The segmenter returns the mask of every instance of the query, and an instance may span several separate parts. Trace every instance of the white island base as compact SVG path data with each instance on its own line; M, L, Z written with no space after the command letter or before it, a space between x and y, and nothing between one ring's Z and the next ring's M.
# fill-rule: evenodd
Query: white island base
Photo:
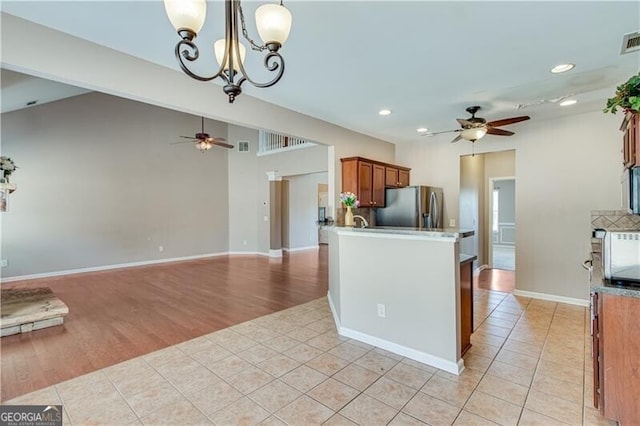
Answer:
M365 229L335 228L330 234L329 253L329 289L328 300L340 335L367 343L454 374L460 374L464 368L460 345L460 325L459 232L398 231L370 228Z

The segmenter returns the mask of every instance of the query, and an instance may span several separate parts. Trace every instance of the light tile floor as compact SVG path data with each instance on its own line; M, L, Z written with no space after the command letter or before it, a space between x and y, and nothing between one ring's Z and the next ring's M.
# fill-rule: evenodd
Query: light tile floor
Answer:
M524 298L494 291L476 290L474 298L476 331L472 337L473 346L465 357L466 370L458 376L338 335L325 298L250 321L13 399L7 404L64 404L65 424L123 424L310 425L317 424L338 425L492 425L599 425L616 424L601 418L592 405L592 377L587 310L581 307Z

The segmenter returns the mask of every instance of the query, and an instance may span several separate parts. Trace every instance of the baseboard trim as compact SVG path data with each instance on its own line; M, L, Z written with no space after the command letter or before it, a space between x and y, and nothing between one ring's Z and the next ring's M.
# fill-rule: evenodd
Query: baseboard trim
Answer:
M488 264L484 264L482 265L481 265L477 268L476 268L475 272L478 273L479 273L484 270L489 269L490 269Z
M464 369L464 360L460 359L455 363L402 345L341 326L339 319L332 300L331 294L329 291L327 296L329 305L338 333L342 336L350 338L388 351L411 359L451 373L457 375L461 374Z
M519 296L528 297L536 299L544 300L562 303L580 306L587 307L590 305L589 300L568 297L555 295L544 293L533 292L515 289L513 292L514 295Z
M283 255L283 250L281 249L270 249L268 255L269 257L276 258L281 258Z
M142 261L92 267L43 273L0 278L0 282L5 283L17 281L46 278L92 272L96 272L117 269L151 265L184 261L202 259L228 255L230 252L222 252L220 253L214 253L171 258Z
M319 248L318 244L313 246L309 246L296 248L283 248L282 250L286 252L290 252L290 253L302 251L316 250L320 249Z

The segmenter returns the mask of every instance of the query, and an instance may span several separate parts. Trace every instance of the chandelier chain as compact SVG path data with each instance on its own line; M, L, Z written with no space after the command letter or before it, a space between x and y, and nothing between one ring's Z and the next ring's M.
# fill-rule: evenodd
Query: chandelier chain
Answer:
M259 45L254 42L249 36L246 28L243 10L240 1L238 1L238 9L239 11L242 30L242 33L244 37L250 44L252 50L261 52L267 49L267 47L263 45Z

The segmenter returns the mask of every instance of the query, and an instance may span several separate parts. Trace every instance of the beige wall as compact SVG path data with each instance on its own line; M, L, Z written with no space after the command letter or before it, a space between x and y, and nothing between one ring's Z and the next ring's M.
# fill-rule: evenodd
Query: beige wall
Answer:
M258 145L258 131L238 126L229 125L229 142L236 146L239 140L249 141L250 152L239 152L235 150L229 153L229 209L230 213L229 240L229 250L233 252L250 252L269 253L270 243L270 225L272 218L270 213L268 172L275 172L279 177L328 172L328 146L321 145L268 155L256 156ZM290 240L298 236L285 235ZM311 190L315 198L315 188Z
M290 249L304 248L318 245L318 228L316 223L318 219L318 185L327 182L327 172L285 177L288 182L288 198L289 202L286 214L288 218L287 225L287 233L289 238L285 246L283 241L283 247Z
M19 167L13 176L18 189L11 197L10 211L2 214L2 257L8 260L8 267L2 269L3 278L118 264L226 252L228 245L227 149L215 148L202 155L190 143L174 145L180 135L191 135L201 127L198 117L98 93L91 93L2 115L2 153L14 159ZM206 119L206 129L214 135L227 136L226 124Z
M485 255L483 264L487 264L489 260L490 245L492 241L491 218L489 211L491 207L491 196L490 179L502 177L512 177L516 176L516 172L515 168L516 162L516 150L508 150L484 154L485 170L483 186L482 185L483 206L481 223L483 223L483 227L482 250ZM516 180L516 200L518 196L518 183ZM516 234L518 225L516 221ZM518 272L516 269L516 280Z
M586 300L588 296L587 277L580 265L590 251L590 211L594 209L616 209L620 208L621 146L621 134L618 129L622 117L595 112L566 118L537 122L533 120L510 127L517 134L511 138L487 137L476 143L476 152L516 150L515 174L517 183L516 218L518 228L516 244L517 289ZM449 143L449 135L442 135L414 144L398 145L396 162L412 167L412 182L443 186L445 193L445 221L454 216L457 220L460 166L459 156L472 153L469 142Z
M474 235L461 240L460 245L460 251L466 254L477 255L478 259L474 263L474 268L485 263L484 238L484 231L482 227L484 211L485 157L484 153L474 156L468 155L460 157L460 183L459 206L459 227L462 229L474 229Z

